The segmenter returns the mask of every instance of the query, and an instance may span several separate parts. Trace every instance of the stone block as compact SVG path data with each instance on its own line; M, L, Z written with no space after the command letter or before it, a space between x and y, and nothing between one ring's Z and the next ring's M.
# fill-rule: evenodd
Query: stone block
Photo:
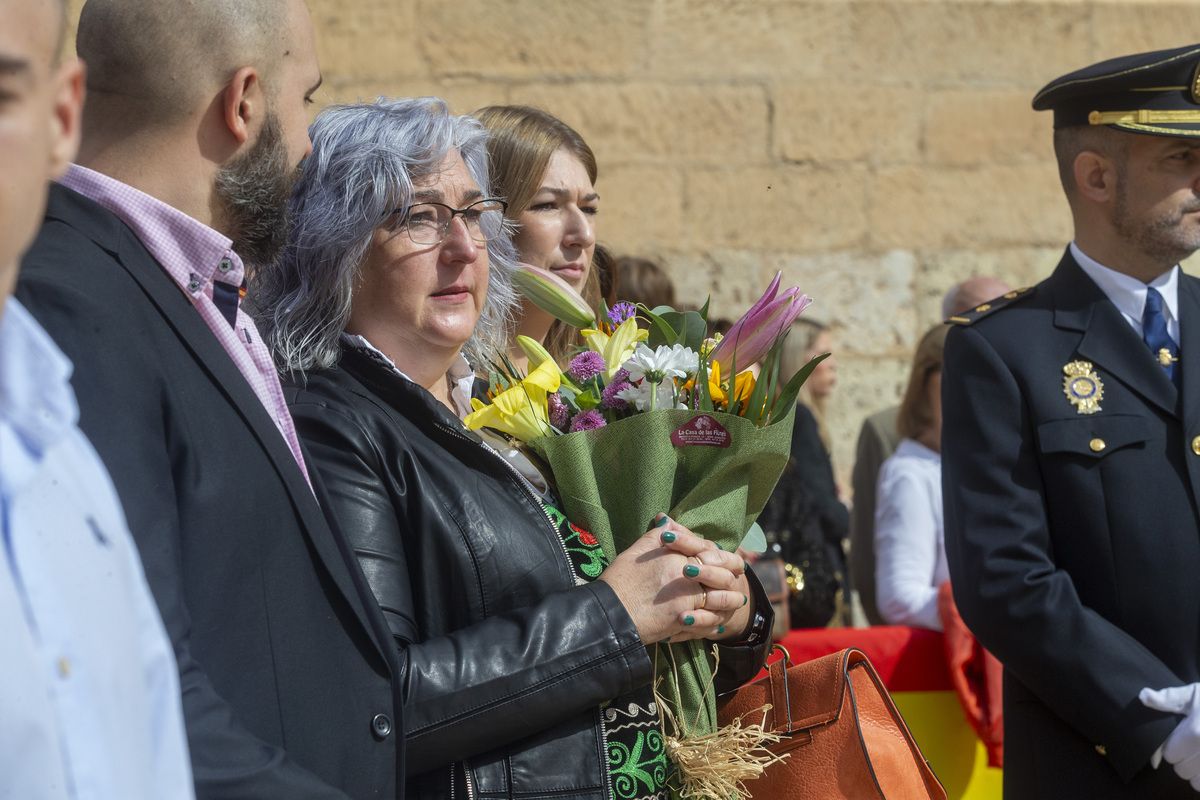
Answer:
M837 70L845 77L859 78L868 87L889 83L937 83L950 86L968 84L973 87L1031 87L1035 89L1053 77L1088 63L1090 54L1090 13L1087 4L1044 2L989 3L938 2L875 2L851 2L851 25L856 34L855 45L844 53Z
M1053 154L1053 114L1033 111L1031 107L1033 92L1023 91L953 89L931 92L928 97L925 125L925 160L929 165L970 166L993 164L1044 164Z
M357 80L335 81L324 84L315 99L320 107L332 103L352 103L361 101L372 102L380 95L392 98L433 96L445 99L454 114L468 114L483 106L507 103L507 86L499 83L466 79L397 78L389 80Z
M607 164L662 163L664 159L675 163L744 164L763 165L768 159L768 105L765 92L758 85L735 85L710 83L675 85L642 82L612 83L525 84L511 89L512 102L540 107L576 127L596 153L602 171Z
M398 4L387 0L310 0L309 6L316 32L317 48L323 74L327 80L343 78L363 79L367 78L382 79L425 74L426 70L420 50L415 6L411 3Z
M639 255L656 252L665 246L673 245L682 239L684 210L683 177L678 170L670 167L632 166L603 167L596 185L601 198L597 226L598 240L607 245L618 255Z
M877 248L907 248L917 250L956 248L1004 247L1017 245L1056 244L1067 242L1072 231L1069 211L1051 158L1043 164L1027 166L986 166L974 169L939 169L907 167L880 171L875 177L870 190L869 227L872 245Z
M1178 47L1200 41L1200 17L1193 2L1127 2L1097 3L1092 11L1095 46L1093 61L1145 51ZM1086 66L1086 61L1077 66Z
M522 78L541 76L556 80L566 77L616 76L639 73L646 46L647 21L651 5L640 0L607 0L601 3L563 2L548 3L543 0L420 0L419 5L419 38L424 58L433 74L499 76Z
M859 168L817 169L781 165L773 168L721 169L697 169L687 173L685 237L693 247L740 248L757 250L816 251L844 249L865 244L869 233L867 223L867 172Z
M922 91L900 87L889 87L883 91L864 92L854 84L812 81L777 85L773 90L774 108L773 127L779 153L784 160L820 163L834 161L856 160L871 164L903 164L916 160L920 150L923 95Z
M849 25L848 4L841 2L794 2L787 0L666 0L657 4L652 21L647 73L670 79L684 79L698 77L817 77L831 74L840 54L853 45L854 37Z

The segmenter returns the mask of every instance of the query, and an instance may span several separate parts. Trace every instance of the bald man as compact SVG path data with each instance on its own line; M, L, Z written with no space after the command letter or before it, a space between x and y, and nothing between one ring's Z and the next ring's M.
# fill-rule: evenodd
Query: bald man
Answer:
M52 189L42 231L26 259L17 293L74 362L81 423L112 474L177 658L197 796L202 799L395 798L402 792L403 756L395 647L352 554L317 502L323 488L309 474L267 350L239 301L246 269L273 259L287 236L286 199L299 164L310 151L306 106L321 80L309 15L301 0L88 0L81 15L76 49L88 65L88 101L84 112L79 160Z

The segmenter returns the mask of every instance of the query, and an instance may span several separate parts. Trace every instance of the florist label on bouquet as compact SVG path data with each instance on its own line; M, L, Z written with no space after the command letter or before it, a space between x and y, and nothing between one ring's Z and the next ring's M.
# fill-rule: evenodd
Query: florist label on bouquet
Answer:
M674 431L671 436L672 443L677 447L694 446L708 446L726 448L730 446L731 436L726 428L710 415L700 415Z

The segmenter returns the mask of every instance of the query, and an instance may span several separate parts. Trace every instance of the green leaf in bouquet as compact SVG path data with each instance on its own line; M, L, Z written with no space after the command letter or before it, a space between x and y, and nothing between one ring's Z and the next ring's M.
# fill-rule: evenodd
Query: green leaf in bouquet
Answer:
M672 345L678 339L679 333L663 316L639 303L638 308L651 322L645 343L647 347L654 349L662 345ZM657 309L666 309L674 313L669 307L661 306Z
M579 410L586 410L595 408L600 406L601 398L590 389L579 393L575 398L575 402Z
M704 305L700 310L699 313L705 321L707 327L707 322L710 304L711 300L711 296L708 296Z
M766 389L769 378L760 371L759 378L755 381L754 386L746 403L745 417L757 426L761 426L761 419L766 398ZM736 377L734 381L736 386Z
M697 376L695 383L696 403L696 409L702 412L710 412L714 411L709 384L709 373L707 359L701 357L699 360L699 366Z
M796 402L799 390L804 383L819 363L832 354L826 353L814 357L791 378L778 395L778 401L772 411L770 425L786 417Z

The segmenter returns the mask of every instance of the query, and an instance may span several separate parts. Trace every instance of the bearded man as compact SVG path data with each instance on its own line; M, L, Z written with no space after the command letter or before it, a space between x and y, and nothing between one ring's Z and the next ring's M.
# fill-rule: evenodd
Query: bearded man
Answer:
M955 317L945 350L942 444L946 547L955 598L968 627L1004 665L1005 797L1023 798L1193 798L1200 786L1200 280L1182 273L1178 263L1200 248L1200 45L1109 60L1054 80L1035 97L1035 110L1053 109L1055 153L1074 224L1074 238L1052 276L1034 288L1013 292Z
M379 611L346 544L320 511L321 485L308 473L269 353L239 302L246 268L272 260L287 237L286 199L300 163L309 153L307 104L321 82L311 21L302 0L88 0L80 20L76 49L89 66L79 160L52 189L43 228L25 262L17 294L74 363L82 426L111 472L177 657L197 798L396 798L402 790L403 753L394 649Z

